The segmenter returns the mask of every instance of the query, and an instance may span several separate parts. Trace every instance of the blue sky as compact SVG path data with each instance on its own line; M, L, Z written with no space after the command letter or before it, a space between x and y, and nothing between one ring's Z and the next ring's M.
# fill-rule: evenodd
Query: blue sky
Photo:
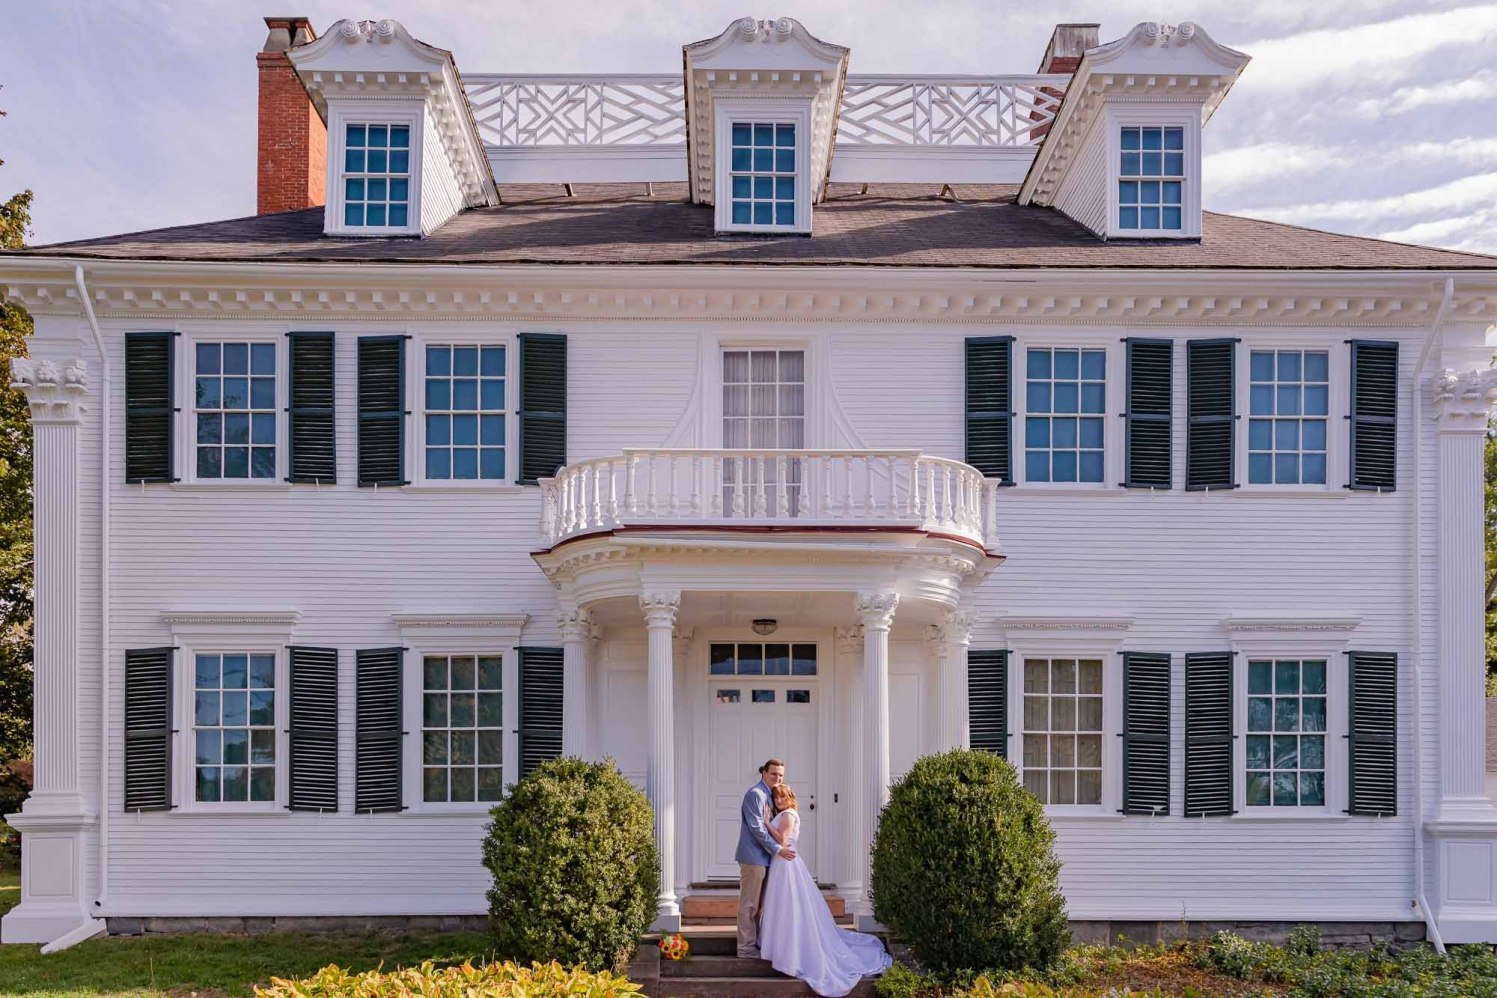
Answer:
M1196 21L1218 41L1253 55L1253 61L1204 132L1206 208L1323 229L1497 254L1497 4L1441 0L1058 0L1047 3L976 0L786 0L758 10L738 0L693 0L671 4L641 0L571 0L567 3L393 0L367 5L321 0L265 5L236 0L30 0L9 6L0 42L0 159L0 193L34 189L34 244L237 216L254 212L255 53L264 41L263 13L305 13L320 30L341 17L397 18L421 39L452 50L464 72L676 72L682 43L715 34L738 15L795 16L822 39L851 46L854 73L1032 73L1055 22L1100 20L1103 41L1118 37L1139 20Z

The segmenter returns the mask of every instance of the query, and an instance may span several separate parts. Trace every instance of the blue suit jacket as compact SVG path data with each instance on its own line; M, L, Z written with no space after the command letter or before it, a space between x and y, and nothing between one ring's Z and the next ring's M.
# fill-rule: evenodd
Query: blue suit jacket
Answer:
M763 816L770 799L770 790L761 780L748 790L743 799L741 807L741 824L739 840L735 855L736 861L741 864L769 866L772 857L780 848L766 828Z

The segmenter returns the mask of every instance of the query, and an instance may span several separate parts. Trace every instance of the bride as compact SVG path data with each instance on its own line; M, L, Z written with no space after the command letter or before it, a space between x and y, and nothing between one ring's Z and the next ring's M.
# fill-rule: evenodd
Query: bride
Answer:
M849 993L864 976L882 974L893 962L877 937L838 928L806 864L799 856L789 861L776 854L771 861L764 891L759 932L761 954L779 972L804 980L817 995L839 998ZM794 792L783 783L772 790L773 816L766 812L766 826L779 844L793 849L801 829Z

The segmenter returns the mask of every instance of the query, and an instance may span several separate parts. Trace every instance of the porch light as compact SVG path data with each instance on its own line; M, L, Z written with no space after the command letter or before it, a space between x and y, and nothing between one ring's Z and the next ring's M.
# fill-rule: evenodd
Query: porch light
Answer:
M777 628L777 620L772 618L760 618L752 621L752 628L755 633L762 636L766 636L774 633Z

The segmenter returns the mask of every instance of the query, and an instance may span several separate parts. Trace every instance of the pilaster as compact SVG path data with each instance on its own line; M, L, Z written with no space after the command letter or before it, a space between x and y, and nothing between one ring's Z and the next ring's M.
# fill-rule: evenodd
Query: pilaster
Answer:
M947 614L944 622L928 627L927 636L937 670L941 712L940 736L943 749L964 749L970 747L970 738L967 703L968 697L967 652L975 616L970 611L955 611Z
M843 860L839 892L855 915L863 912L866 844L869 840L866 832L864 759L865 733L863 678L863 631L860 625L836 628L834 648L837 676L846 678L846 709L849 726L846 748L847 800L840 812L843 818L841 845L837 848Z
M674 681L673 632L681 597L680 591L664 590L642 593L640 603L647 627L647 686L649 741L647 768L647 792L654 810L656 843L660 861L661 877L655 930L676 931L680 926L680 912L674 888L675 864L675 798L673 685Z
M580 758L588 758L591 726L589 712L588 656L591 621L588 610L564 606L558 617L563 649L563 755Z
M888 685L889 633L900 596L892 592L869 592L857 594L856 608L863 631L863 659L865 800L864 857L871 857L871 849L882 810L888 799L890 775L889 690ZM860 929L876 925L871 903L871 877L865 877L864 909L856 914Z

